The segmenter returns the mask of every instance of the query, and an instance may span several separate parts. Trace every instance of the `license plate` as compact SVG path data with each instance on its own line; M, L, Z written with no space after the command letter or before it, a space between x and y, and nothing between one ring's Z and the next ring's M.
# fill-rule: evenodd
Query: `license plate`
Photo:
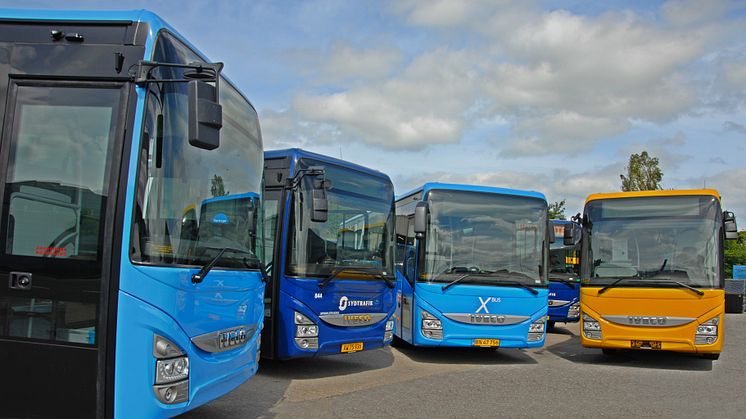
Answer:
M498 347L500 343L500 339L483 339L477 338L479 339L474 339L473 346L484 347Z
M661 350L661 341L635 340L631 340L631 348L636 349L650 349Z
M341 353L348 353L352 352L361 351L363 350L363 342L357 342L353 343L341 344Z

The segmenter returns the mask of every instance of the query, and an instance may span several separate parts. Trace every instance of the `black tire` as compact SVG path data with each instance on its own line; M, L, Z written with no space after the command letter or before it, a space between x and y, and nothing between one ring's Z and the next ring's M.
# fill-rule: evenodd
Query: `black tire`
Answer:
M550 321L552 320L548 321L547 322L547 330L551 330L554 329L555 325L555 321Z
M702 358L712 360L718 360L720 356L720 353L703 353L705 354L701 354Z

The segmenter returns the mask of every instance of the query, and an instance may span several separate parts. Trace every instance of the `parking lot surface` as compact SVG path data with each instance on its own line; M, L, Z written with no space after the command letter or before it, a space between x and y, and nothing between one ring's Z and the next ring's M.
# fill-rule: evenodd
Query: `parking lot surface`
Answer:
M261 361L259 374L231 393L184 416L190 418L310 417L369 418L394 417L430 418L455 417L711 417L746 418L746 315L727 314L725 324L725 349L719 360L713 361L686 354L648 351L625 352L612 357L602 355L600 350L583 348L579 341L577 324L564 325L560 323L548 336L544 348L528 350L503 349L497 350L437 348L389 348L346 355L286 361Z

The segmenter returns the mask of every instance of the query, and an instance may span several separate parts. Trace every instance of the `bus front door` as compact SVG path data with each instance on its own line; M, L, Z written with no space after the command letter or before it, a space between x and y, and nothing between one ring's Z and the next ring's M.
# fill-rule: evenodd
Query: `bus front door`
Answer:
M101 415L105 381L102 365L106 365L106 324L112 258L117 259L119 254L113 242L116 196L124 134L123 123L129 85L118 82L100 82L11 79L3 99L6 104L0 147L0 343L0 416L24 416L85 417Z

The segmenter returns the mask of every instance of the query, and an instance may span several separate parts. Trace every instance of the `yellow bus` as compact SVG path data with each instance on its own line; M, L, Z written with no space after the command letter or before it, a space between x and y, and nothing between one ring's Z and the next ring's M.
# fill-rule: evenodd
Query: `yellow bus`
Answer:
M718 359L723 343L724 297L723 240L737 237L735 216L730 212L722 212L719 193L711 189L696 190L666 190L594 194L587 198L582 219L583 227L581 253L581 344L586 347L601 348L608 356L620 349L663 350L701 354L705 358Z

